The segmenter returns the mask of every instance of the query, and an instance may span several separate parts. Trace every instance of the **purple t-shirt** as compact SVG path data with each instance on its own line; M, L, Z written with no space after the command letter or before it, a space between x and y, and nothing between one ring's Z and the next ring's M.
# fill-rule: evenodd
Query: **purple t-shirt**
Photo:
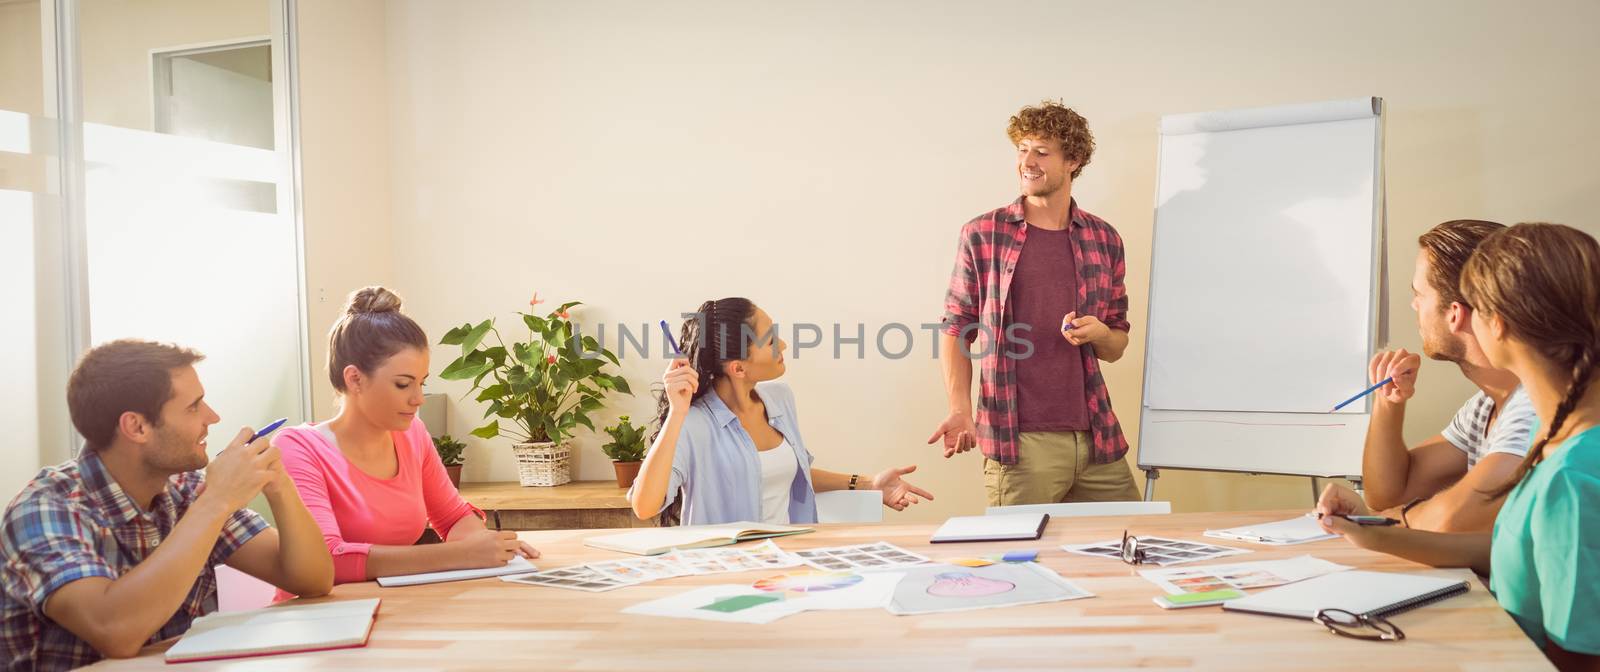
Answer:
M1009 290L1008 323L1030 325L1031 331L1016 331L1018 338L1025 338L1033 344L1032 356L1016 360L1017 404L1019 431L1080 431L1089 429L1088 413L1081 348L1068 343L1060 332L1061 320L1068 313L1077 309L1078 276L1072 246L1072 229L1050 230L1028 225L1027 237L1019 256ZM1025 346L1013 344L1006 350L1019 356L1027 351Z

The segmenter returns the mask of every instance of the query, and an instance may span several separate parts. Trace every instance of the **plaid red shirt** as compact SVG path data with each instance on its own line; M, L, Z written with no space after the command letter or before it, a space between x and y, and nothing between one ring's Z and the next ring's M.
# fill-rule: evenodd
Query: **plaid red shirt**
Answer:
M1025 346L1009 347L1003 331L1011 280L1029 229L1024 222L1023 197L1009 205L978 216L962 227L956 260L945 301L944 332L979 343L980 393L976 416L978 446L986 457L1004 464L1017 463L1018 422L1015 356L1028 351ZM1073 201L1070 216L1078 275L1078 315L1095 315L1112 330L1130 331L1127 315L1124 249L1120 236L1109 223L1077 207ZM1128 449L1092 346L1081 347L1094 463L1108 463L1121 459ZM1035 328L1031 334L1054 334L1058 324L1046 329Z
M43 470L9 505L0 526L0 644L0 670L67 670L97 661L103 656L86 642L44 615L45 601L62 586L87 577L118 578L154 552L193 503L205 475L198 471L176 474L145 512L115 482L95 452L86 450L78 459ZM179 610L151 637L151 643L182 634L196 617L217 609L216 579L213 568L268 526L256 512L244 508L229 517L213 547L204 570L196 578Z

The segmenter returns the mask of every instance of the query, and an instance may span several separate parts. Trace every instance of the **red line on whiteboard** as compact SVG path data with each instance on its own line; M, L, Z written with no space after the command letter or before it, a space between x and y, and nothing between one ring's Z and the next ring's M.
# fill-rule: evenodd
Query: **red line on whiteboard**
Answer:
M1152 421L1152 424L1183 423L1196 423L1225 424L1247 426L1276 427L1346 427L1348 423L1266 423L1217 420L1185 420L1176 419L1172 420L1160 420Z

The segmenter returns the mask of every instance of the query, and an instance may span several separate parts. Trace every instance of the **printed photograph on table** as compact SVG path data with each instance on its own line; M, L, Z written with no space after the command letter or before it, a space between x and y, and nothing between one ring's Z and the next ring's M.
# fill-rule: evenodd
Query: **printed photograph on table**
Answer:
M699 575L794 567L802 564L800 558L783 550L769 540L749 549L727 548L699 549L677 549L650 559L678 569L679 575L690 574Z
M1156 537L1137 536L1139 549L1143 550L1145 557L1143 564L1162 566L1179 564L1249 553L1250 549L1242 549L1195 542ZM1085 544L1070 544L1060 546L1062 550L1075 554L1115 559L1122 562L1121 543L1119 539Z
M690 574L702 575L722 573L732 571L716 557L691 550L675 550L658 557L680 567Z
M633 583L639 583L685 575L688 571L674 564L661 561L655 558L644 558L633 560L622 560L588 564L584 567L608 578Z
M747 552L740 549L712 549L703 552L720 562L730 571L748 571L766 569L771 567Z
M638 582L619 580L589 569L584 566L569 567L525 574L500 577L502 581L527 585L562 588L592 592L601 592L632 585Z
M780 548L770 539L755 547L743 551L767 568L781 568L794 567L803 564L799 557Z
M1140 575L1170 594L1209 592L1214 590L1235 589L1243 590L1283 585L1351 568L1307 555L1290 559L1140 571Z
M805 564L818 569L829 570L884 569L919 566L932 561L927 558L884 542L877 543L851 546L801 550L793 553Z

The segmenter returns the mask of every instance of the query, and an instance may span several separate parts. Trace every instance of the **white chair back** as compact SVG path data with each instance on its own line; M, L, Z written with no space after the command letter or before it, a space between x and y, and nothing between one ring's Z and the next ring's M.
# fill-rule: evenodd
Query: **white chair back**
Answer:
M816 503L819 523L880 523L883 518L882 492L873 490L837 490L816 493Z
M1111 516L1124 515L1154 515L1171 513L1171 503L1162 501L1151 502L1141 501L1118 501L1114 502L1087 502L1021 505L988 507L984 515L998 515L1028 513L1047 513L1053 517Z

